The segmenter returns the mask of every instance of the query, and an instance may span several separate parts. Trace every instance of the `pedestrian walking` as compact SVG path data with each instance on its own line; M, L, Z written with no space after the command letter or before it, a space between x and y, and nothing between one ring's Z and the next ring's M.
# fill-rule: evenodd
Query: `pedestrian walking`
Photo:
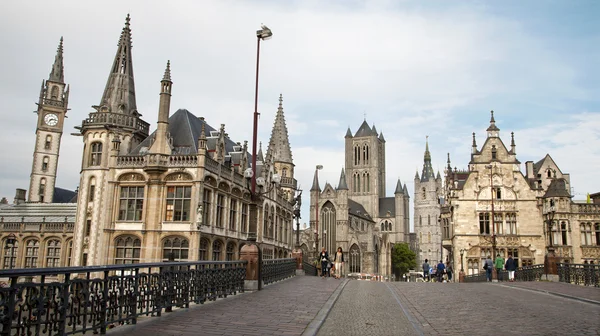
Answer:
M436 268L436 273L438 281L438 282L442 283L443 282L443 278L445 271L445 266L442 260L440 260Z
M429 275L430 273L430 266L428 263L428 259L425 259L425 261L422 265L423 272L423 276L425 281L429 281L430 279Z
M327 270L329 262L329 256L327 252L325 247L323 247L322 250L319 255L319 259L321 263L321 277L324 278L327 273Z
M501 257L499 253L498 253L495 260L495 266L497 274L497 277L498 281L503 281L502 272L503 268L505 263L504 258Z
M335 270L335 275L336 279L340 279L343 273L342 272L342 267L344 263L344 257L342 249L342 247L338 247L336 252L334 256Z
M486 277L488 282L492 282L492 270L494 266L494 264L492 260L490 255L488 255L486 260L484 262L484 268L486 271Z
M513 259L511 254L509 254L508 259L507 259L505 264L505 268L508 272L508 275L509 281L513 282L514 281L514 277L515 271L517 267L515 260Z
M447 271L448 282L451 282L453 277L453 268L451 263L449 262L447 267L446 273Z

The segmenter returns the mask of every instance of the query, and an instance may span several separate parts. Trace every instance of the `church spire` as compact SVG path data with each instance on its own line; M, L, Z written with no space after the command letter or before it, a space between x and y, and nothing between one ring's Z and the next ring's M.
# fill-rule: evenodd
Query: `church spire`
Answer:
M346 177L344 168L342 168L340 178L338 185L337 190L348 190L348 187L346 181Z
M400 179L398 179L394 194L403 194L403 187Z
M138 115L136 102L133 70L132 61L132 45L130 23L130 17L128 13L126 20L125 25L121 33L116 54L113 63L101 101L100 106L108 108L107 112L120 113L131 115Z
M318 179L318 170L319 169L315 170L315 173L312 186L310 191L321 191Z
M429 181L429 177L430 178L434 179L435 177L433 169L431 163L431 156L428 145L428 136L426 136L426 147L424 157L424 163L422 172L421 177L421 182Z
M488 132L488 137L498 137L500 129L495 125L494 111L492 109L491 114L490 125L486 131Z
M49 79L48 80L60 83L64 83L64 77L63 54L63 37L61 36L54 62L52 69L49 75Z
M448 151L447 156L447 170L450 171L452 170L451 165L450 154Z
M267 150L266 157L267 160L273 159L278 162L293 163L287 128L284 116L283 105L283 98L281 93L279 99L279 104L269 143Z

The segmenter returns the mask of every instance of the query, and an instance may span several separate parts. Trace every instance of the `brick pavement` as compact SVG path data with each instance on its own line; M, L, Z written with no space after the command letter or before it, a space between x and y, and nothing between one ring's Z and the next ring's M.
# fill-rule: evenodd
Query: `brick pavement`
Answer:
M193 305L188 309L181 309L172 313L163 313L162 317L147 318L136 325L120 326L106 333L111 336L128 335L165 335L169 336L218 335L301 335L341 282L332 278L323 278L311 276L299 276L288 280L266 286L262 291L242 294L202 305Z
M596 302L600 303L600 288L587 286L582 286L565 283L557 282L530 281L532 282L501 282L502 285L528 289L541 291L545 291L549 293L583 299L596 301Z
M416 318L424 335L572 335L600 335L600 306L592 304L537 292L521 290L492 283L390 283L411 315Z

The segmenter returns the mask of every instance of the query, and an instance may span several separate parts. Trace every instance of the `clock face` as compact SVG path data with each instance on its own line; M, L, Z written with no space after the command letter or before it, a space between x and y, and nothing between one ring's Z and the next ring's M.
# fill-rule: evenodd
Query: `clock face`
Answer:
M56 114L50 113L45 115L44 120L45 123L50 126L54 126L57 125L58 121L58 118Z

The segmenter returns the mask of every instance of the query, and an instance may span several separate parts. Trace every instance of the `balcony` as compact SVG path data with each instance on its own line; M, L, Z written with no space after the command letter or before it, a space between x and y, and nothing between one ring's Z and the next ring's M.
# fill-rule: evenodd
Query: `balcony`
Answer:
M296 189L297 183L296 179L295 179L291 177L282 177L281 179L280 186L284 188Z
M137 117L123 114L119 113L103 112L93 112L95 113L90 113L88 118L82 121L82 127L93 126L102 126L109 125L113 126L124 127L136 130L143 136L147 137L149 133L149 124L142 120Z
M74 233L74 223L59 223L55 222L43 223L34 223L28 222L16 223L0 223L0 232L8 232L29 233L33 232L40 233Z

